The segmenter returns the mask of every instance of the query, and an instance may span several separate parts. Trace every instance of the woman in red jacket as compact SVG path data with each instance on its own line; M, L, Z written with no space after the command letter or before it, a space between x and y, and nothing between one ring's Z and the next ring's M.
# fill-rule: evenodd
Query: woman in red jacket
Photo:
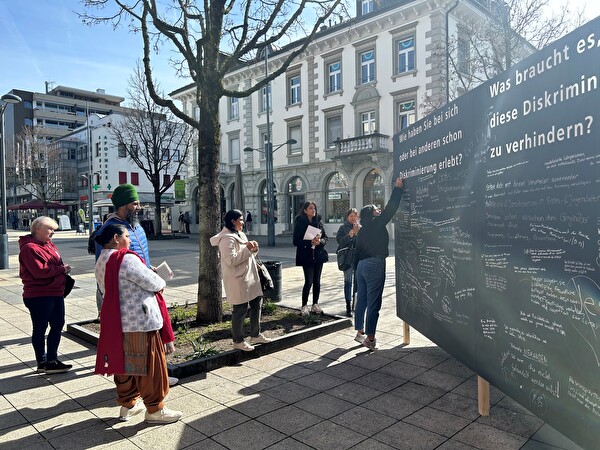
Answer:
M72 365L65 364L58 360L57 354L65 319L64 291L65 287L65 275L71 271L70 265L64 264L56 246L51 239L59 225L52 219L41 215L31 223L31 234L19 238L19 274L24 286L23 295L25 306L29 309L33 325L32 340L37 363L37 372L49 374L62 373L71 369ZM50 329L45 343L45 333L49 324Z

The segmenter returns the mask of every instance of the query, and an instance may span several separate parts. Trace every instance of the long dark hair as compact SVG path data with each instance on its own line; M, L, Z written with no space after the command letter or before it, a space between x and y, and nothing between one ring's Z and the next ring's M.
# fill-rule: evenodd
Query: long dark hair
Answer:
M303 203L303 204L300 208L296 217L308 221L309 223L311 222L305 212L305 211L311 204L314 205L315 209L315 213L316 213L312 221L313 224L318 223L320 219L320 216L318 215L318 211L316 203L312 201L307 201Z
M101 233L95 235L94 239L99 245L103 246L110 242L113 239L114 235L122 236L123 234L127 232L127 228L121 224L112 223L107 225L102 229Z
M237 209L234 209L227 212L226 213L224 217L224 226L228 229L233 232L237 232L233 223L241 217L243 217L243 215L241 211Z

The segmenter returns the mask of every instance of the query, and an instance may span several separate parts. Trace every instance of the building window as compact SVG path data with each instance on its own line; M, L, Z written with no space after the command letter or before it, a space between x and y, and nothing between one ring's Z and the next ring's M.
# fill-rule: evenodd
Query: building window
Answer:
M98 141L95 145L95 155L96 157L100 157L101 155L101 147L99 142Z
M193 114L194 120L199 121L200 119L200 109L198 106L194 106L193 109Z
M342 90L341 75L342 75L341 68L341 61L337 61L332 63L328 64L328 93L338 92Z
M362 15L364 15L370 13L374 11L374 0L361 0L361 7Z
M175 162L179 162L180 158L180 150L178 149L174 149L173 152L172 157L172 161Z
M118 157L121 158L125 158L127 155L127 153L125 145L121 143L119 143L118 146Z
M163 186L168 186L171 182L171 176L168 174L164 174L163 179Z
M238 137L234 137L236 138L230 138L229 141L230 164L239 164L240 162L240 141Z
M302 154L302 138L301 125L297 125L289 126L288 129L288 139L292 139L296 140L296 144L289 144L288 149L288 154L293 155Z
M228 100L228 120L234 120L239 119L239 98L233 97L229 97Z
M343 137L342 130L342 117L343 116L339 115L334 116L326 117L326 129L327 137L326 135L327 148L331 148L335 147L335 142Z
M267 110L267 104L270 112L272 104L271 88L270 84L266 86L264 86L261 90L261 95L260 112L265 113Z
M470 74L470 43L468 39L464 37L459 37L457 41L457 67L458 71L464 74Z
M301 103L301 91L300 74L288 77L288 105L293 105Z
M382 174L376 169L372 169L366 176L363 183L363 205L373 204L381 208L384 208L384 193L385 191Z
M135 186L138 186L139 184L139 173L135 172L132 172L131 175L131 184Z
M266 146L269 141L268 133L265 131L260 133L260 147L259 156L259 160L264 160L265 158Z
M371 134L376 131L376 120L375 111L369 111L361 113L361 131L363 136Z
M119 172L119 185L127 183L127 173L125 172Z
M416 120L416 116L415 99L410 101L398 102L396 104L396 128L395 132L398 132L404 129L413 124Z
M170 151L168 148L164 148L163 150L162 148L162 161L169 161L170 155Z
M350 195L348 179L345 175L339 172L336 172L331 176L327 185L325 216L327 223L343 223L345 219L345 215L350 207Z
M415 70L415 46L414 35L410 35L410 36L397 40L397 59L398 57L397 66L397 74L401 74Z
M262 193L261 198L261 223L266 225L267 221L268 208L267 205L267 196L266 181L261 184L260 192ZM274 195L274 203L273 207L274 213L274 222L277 223L278 219L278 208L277 197L278 196ZM273 187L274 192L276 192L276 187L274 182Z
M359 57L360 59L360 84L364 84L376 81L375 80L375 49L360 53Z

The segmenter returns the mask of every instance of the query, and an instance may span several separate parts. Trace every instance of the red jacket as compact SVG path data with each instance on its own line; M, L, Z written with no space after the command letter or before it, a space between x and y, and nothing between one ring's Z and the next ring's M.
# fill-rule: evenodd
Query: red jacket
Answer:
M46 296L63 296L65 284L65 268L61 257L55 244L51 240L45 243L36 239L31 235L27 235L19 238L19 246L20 250L19 257L19 274L24 286L23 297L28 298Z

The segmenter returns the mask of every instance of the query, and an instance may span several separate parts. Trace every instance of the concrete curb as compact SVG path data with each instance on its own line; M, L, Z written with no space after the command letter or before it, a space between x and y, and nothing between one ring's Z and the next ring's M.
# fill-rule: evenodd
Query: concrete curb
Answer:
M335 320L281 336L266 344L257 345L254 351L246 352L239 350L231 350L215 355L209 356L178 364L168 364L169 375L179 378L183 378L227 366L235 365L242 361L248 360L289 348L331 333L350 327L352 323L351 318L339 318L339 316L328 316L335 318ZM67 333L93 345L97 346L99 335L86 329L84 325L92 323L98 323L98 319L67 324Z

